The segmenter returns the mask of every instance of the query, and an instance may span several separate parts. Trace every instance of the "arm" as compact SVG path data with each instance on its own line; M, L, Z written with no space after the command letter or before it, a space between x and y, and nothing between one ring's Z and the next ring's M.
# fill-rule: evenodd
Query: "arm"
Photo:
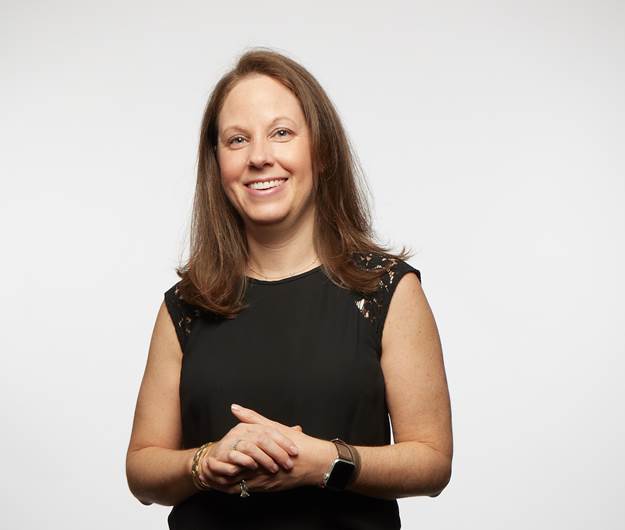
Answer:
M347 486L348 490L368 496L389 499L427 495L435 498L444 488L450 479L450 467L448 458L426 444L417 442L405 441L386 446L355 446L361 457L361 470L356 480ZM337 451L333 442L324 441L319 464L313 476L313 485L319 486L323 475L337 456Z
M182 354L174 326L163 302L157 316L149 349L147 362L136 405L134 420L126 461L126 474L129 487L134 496L144 504L175 505L198 491L193 484L190 473L193 455L196 449L180 450L182 440L179 395L179 382Z
M381 364L384 375L389 412L392 421L394 444L380 447L356 446L361 456L361 471L356 479L346 489L366 495L390 499L420 495L437 496L450 481L453 449L450 402L439 336L433 316L418 279L414 274L407 274L399 281L391 301L383 331ZM320 479L338 453L334 443L327 441L316 474Z

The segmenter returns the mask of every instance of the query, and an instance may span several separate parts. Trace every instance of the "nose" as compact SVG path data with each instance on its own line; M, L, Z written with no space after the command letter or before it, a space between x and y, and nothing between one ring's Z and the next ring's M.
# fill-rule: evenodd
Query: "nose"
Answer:
M274 162L271 143L265 139L261 139L253 142L248 150L249 156L249 164L255 167L260 168L267 164L272 165Z

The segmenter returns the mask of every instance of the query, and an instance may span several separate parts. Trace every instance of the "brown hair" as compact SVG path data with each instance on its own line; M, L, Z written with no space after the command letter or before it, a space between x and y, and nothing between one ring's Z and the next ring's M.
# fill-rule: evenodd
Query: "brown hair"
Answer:
M245 274L248 255L248 249L243 221L223 190L216 151L218 132L218 116L227 95L236 84L247 76L256 74L267 75L283 84L298 98L309 130L315 207L314 246L324 272L336 285L363 293L373 293L379 286L379 282L386 271L378 269L366 270L353 261L353 253L374 253L387 258L406 259L412 255L403 248L399 254L390 253L389 249L375 242L368 202L360 185L365 179L333 104L316 79L302 66L290 58L267 48L258 47L241 54L234 68L218 81L208 100L201 125L196 186L191 221L189 261L175 270L181 279L178 290L184 300L200 308L232 319L248 306L243 302L247 281Z

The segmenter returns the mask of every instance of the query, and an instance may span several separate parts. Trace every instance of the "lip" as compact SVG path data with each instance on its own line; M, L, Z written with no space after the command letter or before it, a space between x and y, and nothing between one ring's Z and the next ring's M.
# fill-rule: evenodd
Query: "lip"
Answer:
M281 192L286 186L290 179L287 177L282 183L277 186L264 190L259 190L251 188L246 185L255 182L261 182L271 180L276 180L276 177L271 177L270 178L258 179L251 181L245 185L246 190L253 196L262 197L276 194ZM278 178L285 178L283 177L277 177Z
M245 186L249 186L247 185L258 182L262 182L279 179L288 179L288 177L284 176L267 176L269 177L264 177L252 179L244 183Z

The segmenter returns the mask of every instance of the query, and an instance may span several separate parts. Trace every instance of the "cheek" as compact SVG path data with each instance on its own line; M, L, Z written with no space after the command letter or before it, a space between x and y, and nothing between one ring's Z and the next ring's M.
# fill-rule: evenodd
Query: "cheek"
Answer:
M220 160L220 171L223 185L227 185L236 180L239 175L240 171L240 164L235 160L230 157L225 158Z
M238 211L237 204L237 195L235 189L235 183L237 183L240 178L240 174L239 163L231 157L219 157L220 179L222 188L225 194Z
M284 167L292 172L300 174L302 176L311 173L311 157L307 145L303 145L295 149L291 149L283 153L279 160Z
M225 149L218 154L218 161L221 174L223 180L232 180L240 177L242 172L244 172L247 164L247 158L243 149L239 150L227 150Z

